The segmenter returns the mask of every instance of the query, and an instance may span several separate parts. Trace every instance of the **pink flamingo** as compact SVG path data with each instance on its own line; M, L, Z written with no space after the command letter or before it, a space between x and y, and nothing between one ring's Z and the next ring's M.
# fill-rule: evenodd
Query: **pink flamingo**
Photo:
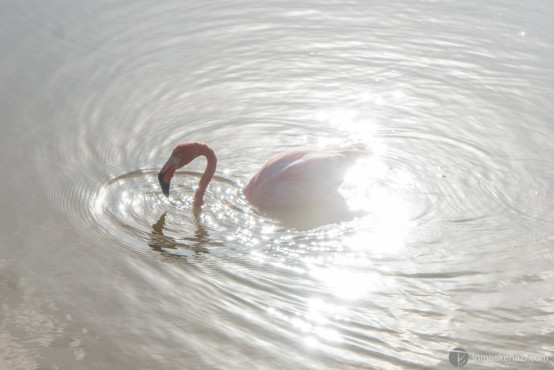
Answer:
M331 147L323 149L305 148L299 148L276 155L267 161L264 165L250 180L242 190L247 200L255 205L263 207L288 207L304 205L323 199L327 194L334 193L343 181L346 170L358 157L367 153L363 144L354 144L349 146L339 147ZM207 160L206 168L200 180L194 196L193 206L200 208L203 204L203 198L208 185L215 173L217 160L214 152L207 144L200 142L186 142L178 145L174 148L172 154L159 173L158 177L164 196L169 197L170 182L176 170L189 163L198 156L204 156Z

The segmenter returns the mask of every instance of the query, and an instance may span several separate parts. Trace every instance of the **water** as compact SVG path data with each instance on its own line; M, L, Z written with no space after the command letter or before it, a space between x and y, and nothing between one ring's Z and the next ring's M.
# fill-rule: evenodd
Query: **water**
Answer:
M108 2L62 1L4 1L0 7L0 87L2 189L0 276L1 306L0 367L8 369L359 368L450 368L448 354L456 346L468 350L471 368L552 368L554 328L554 201L550 194L553 185L554 95L554 6L548 1L433 2L237 2L119 1ZM298 145L326 145L365 142L373 153L353 167L340 191L343 197L323 205L269 215L245 202L239 190L271 155ZM193 190L206 163L200 159L176 174L169 202L162 195L155 177L176 143L195 140L208 142L218 154L218 169L206 195L202 213L191 210ZM479 361L470 357L498 354L550 357L536 362Z

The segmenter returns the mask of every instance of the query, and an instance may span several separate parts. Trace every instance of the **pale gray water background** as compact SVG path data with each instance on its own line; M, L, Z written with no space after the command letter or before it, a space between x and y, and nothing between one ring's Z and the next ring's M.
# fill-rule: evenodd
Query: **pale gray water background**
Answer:
M0 369L328 369L450 368L448 352L458 346L475 355L505 354L550 356L548 362L471 362L465 368L552 368L554 359L554 51L554 3L550 1L210 1L5 1L0 2L1 226L0 273ZM240 187L273 154L298 145L320 145L361 142L372 148L372 156L357 163L341 190L343 201L286 215L261 214L241 197ZM193 140L208 142L219 156L217 176L208 189L204 211L196 217L191 210L192 195L205 161L200 159L175 177L170 203L161 194L155 177L176 143Z

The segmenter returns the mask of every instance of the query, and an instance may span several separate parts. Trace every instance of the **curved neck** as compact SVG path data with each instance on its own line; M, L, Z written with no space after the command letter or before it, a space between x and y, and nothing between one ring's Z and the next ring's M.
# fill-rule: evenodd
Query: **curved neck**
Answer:
M198 186L194 196L194 206L200 207L203 203L203 198L208 185L212 178L215 172L217 163L217 159L214 152L207 144L201 143L196 143L198 146L198 156L202 156L206 157L207 163L205 170L198 184Z

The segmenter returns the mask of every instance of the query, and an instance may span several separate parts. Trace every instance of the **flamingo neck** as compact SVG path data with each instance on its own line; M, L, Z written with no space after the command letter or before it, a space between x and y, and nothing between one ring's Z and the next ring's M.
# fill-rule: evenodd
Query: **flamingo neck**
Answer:
M194 200L193 204L197 207L201 207L203 203L203 198L208 185L212 178L215 172L217 163L217 159L214 152L207 144L201 143L197 143L198 147L198 156L202 156L206 157L207 163L205 170L198 184L198 186L194 196Z

